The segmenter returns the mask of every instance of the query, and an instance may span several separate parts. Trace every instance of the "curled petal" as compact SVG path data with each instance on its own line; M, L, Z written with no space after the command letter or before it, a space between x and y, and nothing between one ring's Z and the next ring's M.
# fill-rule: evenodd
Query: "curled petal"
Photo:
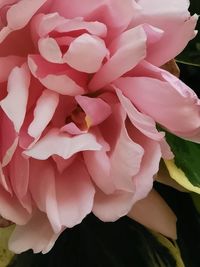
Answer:
M155 70L151 72L151 75L160 75L160 79L151 77L127 77L121 78L117 81L117 85L122 91L125 96L129 98L140 111L148 115L172 132L182 137L193 138L193 135L197 135L196 130L200 130L200 106L198 98L194 92L176 77L168 72L155 67L154 68Z

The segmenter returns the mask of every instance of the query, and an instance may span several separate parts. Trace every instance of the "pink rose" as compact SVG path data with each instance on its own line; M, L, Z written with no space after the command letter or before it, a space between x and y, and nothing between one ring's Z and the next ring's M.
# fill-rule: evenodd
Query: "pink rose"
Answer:
M62 231L81 222L85 216L91 212L103 221L113 221L127 214L138 200L144 199L152 189L153 179L158 170L161 157L168 158L173 157L162 133L156 130L156 122L177 135L199 142L200 112L199 101L196 95L178 79L159 67L178 54L195 34L194 29L198 16L189 17L187 0L166 0L161 3L157 0L72 0L2 0L0 4L0 83L1 127L0 131L1 141L0 182L0 215L17 224L10 241L10 248L18 253L31 248L36 252L48 252ZM176 219L167 206L162 206L162 210L168 214L173 224ZM149 203L154 203L155 199L162 201L151 191ZM158 221L158 230L169 236L175 236L174 230L170 233L160 228ZM145 224L144 217L137 214L136 219ZM140 206L144 213L146 204Z

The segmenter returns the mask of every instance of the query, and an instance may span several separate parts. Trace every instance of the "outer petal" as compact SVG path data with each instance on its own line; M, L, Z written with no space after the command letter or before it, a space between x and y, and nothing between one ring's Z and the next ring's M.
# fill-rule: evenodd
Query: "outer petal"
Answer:
M160 66L168 61L173 58L182 51L187 44L195 35L194 31L197 20L197 15L190 17L188 10L189 4L189 0L174 0L164 1L161 6L159 0L147 1L149 0L139 0L138 3L142 8L139 15L134 17L132 24L134 26L143 23L148 23L163 30L164 33L162 38L158 42L153 44L149 46L149 52L147 56L147 60L155 65Z
M53 246L60 233L54 233L44 213L40 212L35 212L35 213L32 218L26 225L22 226L17 226L14 231L9 241L9 249L14 252L17 253L21 253L27 250L31 249L35 252L33 253L38 253L42 251L43 253L47 253Z
M52 130L47 133L47 134L28 150L25 151L24 154L30 157L31 157L42 160L46 159L53 155L57 155L63 157L64 159L68 159L69 158L76 153L81 151L88 150L99 150L102 148L101 147L97 142L93 134L89 133L84 134L72 137L71 138L68 134L60 133L58 129L52 129Z
M9 77L8 82L8 93L7 97L3 99L0 103L1 106L4 111L13 123L16 131L18 133L23 123L26 112L26 107L28 99L28 91L30 83L30 74L26 65L24 64L21 68L15 67L12 71Z
M109 48L111 52L111 57L101 68L94 76L89 84L89 88L92 90L96 90L103 87L118 78L138 64L146 55L146 41L147 39L146 34L142 26L139 26L124 32L112 42Z
M121 78L117 81L117 85L122 91L136 106L140 111L152 117L155 121L159 123L171 131L176 134L184 137L184 135L189 137L190 132L192 138L192 131L194 131L200 127L200 114L199 116L200 108L199 101L197 97L194 92L178 79L171 74L163 70L160 70L161 76L161 80L149 77L135 77L133 78L129 77Z
M175 215L166 203L161 197L155 190L152 190L146 198L137 202L129 213L128 216L132 218L140 223L153 230L161 233L166 236L170 238L175 239L177 238L176 231L176 217Z

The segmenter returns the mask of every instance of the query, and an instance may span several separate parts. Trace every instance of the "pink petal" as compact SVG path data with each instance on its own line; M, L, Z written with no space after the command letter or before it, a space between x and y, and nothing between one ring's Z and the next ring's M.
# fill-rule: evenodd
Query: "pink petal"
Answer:
M32 249L34 253L38 253L40 252L47 253L53 246L60 233L54 233L44 213L40 212L35 212L35 213L29 222L25 225L21 226L17 226L12 234L10 239L9 242L9 249L14 252L17 253L21 253L27 250Z
M161 6L159 0L153 0L150 2L147 0L141 0L137 2L142 7L140 15L134 17L131 26L135 26L144 23L148 23L156 27L161 29L164 33L162 38L158 42L154 44L149 47L149 52L147 56L147 60L153 64L158 66L162 65L179 54L184 48L187 44L195 35L194 29L197 21L197 16L190 17L188 10L189 4L189 0L171 0L164 2ZM171 40L171 42L168 41Z
M72 137L71 137L67 134L61 133L60 134L59 129L53 129L50 131L34 145L28 150L25 151L24 154L30 157L31 157L42 160L46 159L53 155L57 155L62 157L65 159L67 159L78 152L88 150L100 150L101 146L98 144L94 135L90 133L88 133Z
M0 119L1 131L0 140L1 144L0 151L0 159L2 163L3 167L7 165L10 161L11 160L16 148L18 144L18 137L13 124L10 120L2 110L0 110Z
M124 32L112 42L109 48L111 52L111 57L101 68L93 77L88 87L92 90L96 90L103 87L118 78L138 64L146 55L146 41L147 39L146 34L142 26L139 26L132 29L128 30Z
M147 227L164 235L170 238L175 239L177 238L176 231L176 217L175 215L166 203L161 197L155 190L152 190L146 198L137 202L129 213L128 216Z
M56 11L62 16L69 18L84 17L88 21L98 21L102 22L110 28L110 32L109 36L115 36L117 35L126 29L130 22L133 17L134 13L138 11L138 6L135 1L129 0L125 1L119 0L107 0L109 1L96 0L91 2L90 0L83 0L80 6L80 1L78 0L67 2L60 0L55 1L57 2L52 2L51 11L55 12Z
M119 99L125 111L126 111L129 118L133 125L145 135L152 139L156 140L160 140L163 138L163 134L157 131L155 121L150 117L145 114L142 113L137 110L128 98L123 95L120 90L116 89L116 92ZM121 78L114 83L121 89L122 88L124 88L123 82L121 83L120 84Z
M31 199L28 192L29 176L29 160L23 157L22 152L22 151L19 147L15 152L11 162L8 167L9 167L9 175L12 186L12 188L22 206L30 213L32 208L31 205Z
M120 125L120 129L114 146L111 151L107 153L106 144L102 137L100 137L100 142L103 147L102 151L88 151L84 152L84 158L88 169L90 173L92 178L100 189L104 192L108 194L113 193L114 190L125 190L131 192L135 190L133 180L133 176L139 172L140 168L141 161L144 153L143 148L132 140L129 136L126 130L125 125L125 121L126 117L122 110L120 106L117 107L115 111L118 116L118 120ZM114 139L114 136L111 131L107 131L107 135ZM112 130L115 131L115 129Z
M63 159L62 157L56 155L52 156L52 157L56 164L58 172L61 174L62 172L72 164L76 157L75 155L68 159Z
M59 47L59 46L55 40L55 39L47 37L45 38L43 38L39 39L38 44L38 48L40 53L43 58L52 63L63 63L62 57L62 53Z
M3 28L0 32L0 43L13 31L21 29L26 26L31 19L32 17L37 11L47 0L34 0L34 2L25 0L20 0L22 1L17 1L17 3L11 6L8 11L7 14L7 26Z
M38 56L29 56L28 60L28 64L31 71L34 76L47 88L54 91L64 95L69 95L73 96L84 93L84 89L75 82L67 73L67 71L66 66L62 66L62 65L58 68L55 64L51 64L45 61L41 58ZM61 73L57 72L60 70ZM65 71L65 74L61 74L64 73Z
M42 94L38 100L34 112L34 119L30 125L28 129L28 131L29 135L35 138L39 137L48 124L51 120L54 114L58 104L59 100L59 95L56 93L49 90L44 90Z
M4 190L5 190L12 195L12 190L9 177L7 174L7 168L3 168L3 167L0 162L0 183Z
M69 227L73 227L75 225L80 223L86 215L90 213L92 209L93 205L93 201L95 192L94 187L90 179L90 177L81 159L76 159L63 173L57 180L56 183L57 195L58 207L60 215L60 219L63 226Z
M163 138L160 142L160 146L163 160L164 159L169 160L174 158L174 156L173 152L172 152L170 147L167 142L165 138Z
M115 221L119 219L121 217L127 215L127 214L130 210L133 204L133 198L134 194L129 192L124 191L116 192L117 193L107 195L100 191L97 191L95 197L94 203L93 212L100 220L107 222Z
M115 148L110 157L111 165L111 171L110 175L114 181L114 183L116 187L116 189L129 191L132 192L135 190L134 186L133 177L138 174L141 168L142 163L142 159L144 152L143 148L138 144L132 140L129 136L125 127L125 121L122 127L121 132L118 140L117 141Z
M66 19L64 23L59 25L55 28L55 31L65 33L73 31L86 30L89 34L94 35L101 37L105 37L107 33L107 29L106 25L98 21L84 21L83 18L79 17L75 18L73 18L69 20Z
M0 82L4 82L7 81L8 78L10 73L14 67L19 66L24 62L24 58L16 56L9 55L11 56L4 57L0 57L0 70L1 68L0 77Z
M74 41L72 41L67 52L64 54L63 59L66 63L75 69L82 72L91 73L98 71L101 66L103 60L107 54L108 52L106 48L105 44L103 40L95 36L90 35L86 33L85 33L76 38Z
M158 172L159 168L159 164L161 159L161 152L160 143L156 141L151 139L144 135L136 129L129 123L127 126L130 137L144 149L144 155L141 163L139 172L135 175L133 179L135 188L134 200L135 202L141 199L145 198L152 188L154 179L153 180L154 175Z
M26 108L28 97L28 91L30 83L30 74L26 65L25 63L21 68L18 67L14 68L9 76L8 81L8 93L7 97L3 99L0 103L1 106L4 111L13 123L15 128L16 132L19 132L24 120L26 112Z
M55 13L45 14L41 14L41 13L34 16L31 22L31 31L34 37L34 41L38 41L41 37L46 37L48 36L50 32L54 31L57 26L61 25L66 22L66 20L65 18L60 16L56 11Z
M105 141L100 132L97 128L95 132L95 133L98 143L102 145L102 149L98 151L85 151L83 154L85 163L91 178L94 182L101 190L107 194L108 194L112 193L115 189L114 183L110 176L110 174L111 166L109 157L107 153L110 149L109 144Z
M122 90L123 94L131 100L136 106L140 111L150 116L157 122L167 128L174 133L183 136L195 130L200 127L199 105L199 101L197 97L193 91L178 79L174 76L166 71L160 69L161 76L161 80L149 77L133 77L135 78L128 77L120 78L117 82L117 86Z
M23 208L14 194L12 196L7 192L0 186L0 213L2 217L19 225L23 225L24 224L29 220L30 216L26 209Z
M53 229L56 233L60 232L61 228L60 216L59 215L57 199L56 191L56 187L55 182L56 184L55 176L56 174L53 167L52 163L49 161L43 161L33 160L33 158L30 162L30 178L29 189L34 200L38 208L42 211L46 213L49 220Z
M80 106L84 111L91 121L91 123L93 126L97 125L101 123L106 119L108 118L108 117L111 113L111 109L109 105L104 101L100 98L93 98L85 96L80 96L80 95L75 97L76 100Z
M87 133L87 131L79 129L76 125L76 124L72 122L70 123L69 123L64 126L60 129L60 132L65 132L70 134L71 135L78 135L82 134Z

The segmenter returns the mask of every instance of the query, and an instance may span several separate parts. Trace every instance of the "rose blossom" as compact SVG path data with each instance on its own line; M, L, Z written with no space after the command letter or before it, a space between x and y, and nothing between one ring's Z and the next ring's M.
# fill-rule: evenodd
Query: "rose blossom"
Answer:
M0 215L17 224L10 241L10 248L18 253L31 248L36 252L48 252L61 232L65 229L81 222L86 215L92 212L103 221L113 221L127 214L138 200L144 199L151 190L154 176L158 170L161 157L169 158L173 156L164 138L164 134L156 130L156 122L176 135L199 142L200 112L198 97L188 87L175 77L159 67L177 55L195 34L196 15L189 17L187 0L166 0L161 3L157 0L81 0L50 0L2 0L0 4L0 54L1 112ZM161 206L164 213L175 223L175 218L167 206ZM162 201L152 190L149 203ZM157 230L169 236L176 235L161 227L158 222ZM137 214L136 219L145 224L144 217ZM144 213L146 204L145 200L139 207Z

